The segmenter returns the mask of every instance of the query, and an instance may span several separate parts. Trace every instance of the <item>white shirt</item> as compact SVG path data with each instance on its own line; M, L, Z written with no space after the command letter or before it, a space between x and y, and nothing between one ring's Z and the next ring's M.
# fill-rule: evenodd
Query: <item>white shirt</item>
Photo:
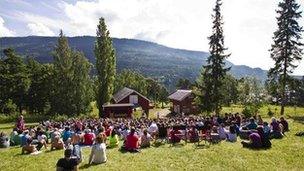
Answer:
M91 151L91 155L90 158L92 159L92 163L94 163L98 164L103 163L107 161L106 152L106 147L105 143L100 143L102 144L94 144Z
M233 134L229 132L227 132L227 140L231 142L236 142L237 140L237 135L235 134Z
M150 133L154 133L158 131L158 127L156 123L153 122L148 129L149 134Z
M44 135L39 135L38 134L37 139L39 142L43 140L43 139L46 140L48 138Z
M226 139L227 138L225 129L223 127L219 127L218 132L218 133L220 137L220 139Z

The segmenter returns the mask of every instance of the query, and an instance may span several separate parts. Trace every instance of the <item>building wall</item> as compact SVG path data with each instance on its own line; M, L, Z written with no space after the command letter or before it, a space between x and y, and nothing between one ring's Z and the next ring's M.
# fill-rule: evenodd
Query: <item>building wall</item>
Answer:
M130 95L137 95L138 97L138 105L142 107L142 108L147 114L149 111L149 109L150 105L149 107L150 102L146 99L134 92L133 93L126 97L122 100L119 102L118 102L119 104L124 103L130 103L129 101Z
M193 105L194 99L194 98L190 96L181 101L171 100L170 101L172 102L173 106L171 107L171 111L174 112L175 106L179 105L180 111L178 114L184 113L185 114L193 114L197 113L197 107L194 103Z

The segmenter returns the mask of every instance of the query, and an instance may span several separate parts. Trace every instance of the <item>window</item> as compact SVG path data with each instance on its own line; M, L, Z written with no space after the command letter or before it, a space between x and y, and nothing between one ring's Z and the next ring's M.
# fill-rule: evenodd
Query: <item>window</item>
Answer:
M129 103L134 104L138 104L138 96L136 95L130 95L129 98Z

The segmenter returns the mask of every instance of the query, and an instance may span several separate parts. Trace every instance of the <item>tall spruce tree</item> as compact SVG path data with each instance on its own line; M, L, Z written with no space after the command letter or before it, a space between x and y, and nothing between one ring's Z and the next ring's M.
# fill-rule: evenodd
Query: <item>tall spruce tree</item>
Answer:
M20 56L16 54L14 50L10 48L2 50L5 56L5 57L0 60L0 108L1 108L9 101L17 105L18 109L19 109L20 114L22 110L26 105L26 95L30 84L29 73L27 68L23 60Z
M271 57L275 62L274 67L269 70L268 74L269 80L277 82L278 86L278 91L280 92L281 114L282 116L284 113L284 108L286 104L287 91L289 76L297 66L295 63L296 62L302 59L303 51L302 53L303 44L301 43L303 28L299 25L298 20L302 17L302 13L303 12L299 11L300 5L294 0L284 0L279 3L277 13L279 15L277 18L278 30L274 32L273 40L273 44L271 50Z
M224 46L223 23L222 19L221 10L222 0L216 0L216 4L214 10L213 8L214 13L212 16L213 20L212 35L208 38L210 42L209 43L210 47L209 49L210 55L207 60L207 65L203 67L200 77L197 83L198 93L198 102L200 107L202 111L210 112L214 112L217 114L219 114L221 107L223 103L223 93L221 90L223 87L223 81L226 75L226 72L231 68L225 68L225 59L229 57L230 55L225 54L226 49Z
M61 31L58 40L58 42L55 48L53 56L54 56L54 77L53 82L54 90L52 95L51 106L52 112L54 113L71 115L76 114L85 113L90 101L91 97L91 92L92 88L91 84L91 80L89 76L90 70L90 64L83 54L77 51L73 51L69 46L68 41Z
M107 30L107 27L103 18L99 18L99 23L97 26L97 34L95 43L95 47L94 51L96 59L96 67L98 76L97 85L96 100L97 98L97 105L99 109L99 114L101 118L102 116L102 105L106 103L109 103L112 97L114 89L114 84L116 72L116 58L114 49L112 43L112 39L111 39L109 30Z

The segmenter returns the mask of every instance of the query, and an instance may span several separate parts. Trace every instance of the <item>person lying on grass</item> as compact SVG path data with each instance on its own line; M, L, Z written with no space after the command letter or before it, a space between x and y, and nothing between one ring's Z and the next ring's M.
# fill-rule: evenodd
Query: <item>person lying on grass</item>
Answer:
M106 152L106 146L105 141L106 137L102 137L101 135L98 135L95 140L95 144L92 146L91 153L89 159L89 164L93 164L91 163L98 164L105 163L107 161Z
M72 157L72 151L73 153L72 149L66 149L64 152L64 158L62 158L57 161L56 168L57 171L77 171L78 169L78 164L82 161L78 158L76 158Z

